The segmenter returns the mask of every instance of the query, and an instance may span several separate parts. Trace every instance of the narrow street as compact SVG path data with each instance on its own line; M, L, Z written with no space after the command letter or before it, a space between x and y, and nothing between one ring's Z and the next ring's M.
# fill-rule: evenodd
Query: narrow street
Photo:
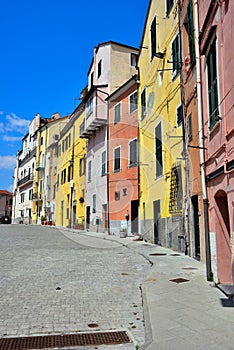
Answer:
M0 225L0 232L0 328L0 337L78 332L100 330L112 330L127 329L140 346L144 341L144 325L141 290L140 286L150 266L147 260L142 256L129 249L114 242L92 238L77 234L79 241L77 242L65 236L63 232L56 228L49 228L37 226L13 225ZM131 348L135 348L132 343Z

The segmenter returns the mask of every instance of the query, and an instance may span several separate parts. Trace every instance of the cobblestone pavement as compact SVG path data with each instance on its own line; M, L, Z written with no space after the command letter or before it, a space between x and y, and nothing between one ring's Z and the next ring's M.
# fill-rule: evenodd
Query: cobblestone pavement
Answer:
M66 237L60 229L36 226L14 225L0 225L0 337L9 336L29 335L55 333L67 333L81 331L94 331L88 325L94 323L98 325L95 330L127 329L139 345L144 344L144 324L141 291L140 286L144 279L150 266L146 259L132 250L117 243L79 235L79 241L75 241L70 237ZM130 346L123 346L122 349L135 349L135 344ZM98 347L98 349L113 349L117 347Z

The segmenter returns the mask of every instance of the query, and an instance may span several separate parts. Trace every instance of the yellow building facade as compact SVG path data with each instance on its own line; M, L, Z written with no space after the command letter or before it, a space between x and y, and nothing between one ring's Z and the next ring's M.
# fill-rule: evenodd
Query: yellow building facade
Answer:
M83 125L85 115L83 106L81 103L71 115L69 121L63 130L61 131L58 143L58 154L57 177L56 206L56 225L59 226L79 228L83 228L85 220L85 164L86 144L86 140L80 137L81 129Z
M55 222L55 213L56 209L55 205L56 187L57 159L57 147L58 137L68 120L68 116L60 117L59 113L55 113L49 118L42 118L42 125L38 130L36 135L37 139L36 165L34 171L33 194L32 217L32 222L35 224L40 224L42 220L49 223Z
M141 233L146 240L181 251L186 249L188 241L184 231L184 216L186 192L186 179L183 146L183 109L181 101L181 94L180 73L181 69L180 46L180 39L177 1L152 0L149 4L142 40L138 64L140 81L138 98L139 110L139 153L140 175L140 211Z
M44 177L45 165L46 148L48 133L48 127L42 126L37 133L37 144L36 163L34 177L33 199L32 222L36 224L41 224L41 219L45 218L45 207L43 203L45 199L44 185L45 175Z

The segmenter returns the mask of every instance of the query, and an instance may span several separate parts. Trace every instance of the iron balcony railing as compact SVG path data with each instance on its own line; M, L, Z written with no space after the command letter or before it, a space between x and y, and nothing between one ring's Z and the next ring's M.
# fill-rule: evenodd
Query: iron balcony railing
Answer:
M26 184L26 183L34 181L33 180L33 175L31 174L29 174L23 178L19 180L18 181L17 183L18 187L19 187Z

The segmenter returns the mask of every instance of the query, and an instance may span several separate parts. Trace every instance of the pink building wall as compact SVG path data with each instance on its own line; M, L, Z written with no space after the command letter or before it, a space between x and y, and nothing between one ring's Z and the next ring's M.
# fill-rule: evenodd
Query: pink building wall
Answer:
M217 266L216 276L216 280L221 283L233 283L233 273L232 269L233 253L234 209L234 110L233 106L234 96L234 52L233 48L234 18L234 1L215 1L199 0L199 20L201 63L202 85L203 121L203 130L206 150L205 151L205 160L207 191L209 203L209 220L211 239L211 250L213 262L213 267ZM207 60L212 44L216 39L216 51L217 63L215 68L217 73L218 104L217 109L218 113L214 127L210 125L208 90L209 85Z

